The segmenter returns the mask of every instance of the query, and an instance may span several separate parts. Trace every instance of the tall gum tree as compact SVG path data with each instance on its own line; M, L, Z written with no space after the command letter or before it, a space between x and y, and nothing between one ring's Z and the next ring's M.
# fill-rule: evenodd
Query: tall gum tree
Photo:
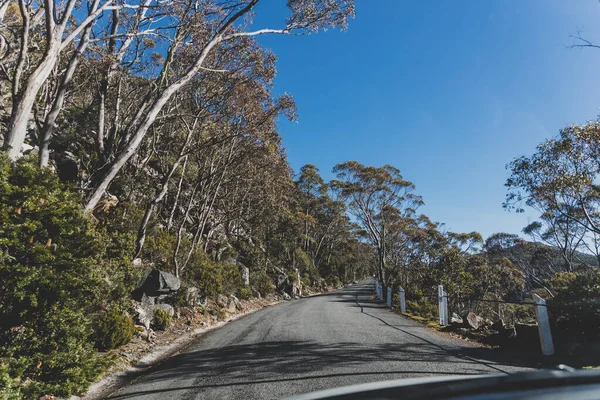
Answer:
M291 0L287 3L290 13L284 27L280 29L267 28L255 30L244 30L243 18L250 17L260 0L251 0L241 1L210 2L204 9L195 12L205 12L200 16L195 16L191 21L202 26L202 37L195 37L191 29L178 29L181 34L173 42L167 51L163 70L159 75L154 86L157 89L150 93L142 103L136 116L129 122L122 151L110 162L96 181L85 207L86 212L91 213L119 172L127 162L136 152L156 118L173 95L189 84L196 74L207 68L211 69L215 66L206 67L205 63L213 49L232 49L237 40L266 34L298 34L314 32L333 27L347 28L348 18L354 16L354 0ZM183 73L176 75L167 73L172 64L178 64L179 48L194 45L192 38L197 42L197 54L186 68L180 64ZM168 74L169 80L164 79Z
M398 169L390 165L381 167L365 166L355 161L348 161L335 166L334 171L337 175L337 180L332 181L330 186L339 192L340 197L346 201L348 209L368 234L371 242L377 253L377 267L379 279L386 286L390 278L388 271L388 251L387 247L390 225L394 219L411 217L423 202L420 196L414 195L415 185L404 179Z

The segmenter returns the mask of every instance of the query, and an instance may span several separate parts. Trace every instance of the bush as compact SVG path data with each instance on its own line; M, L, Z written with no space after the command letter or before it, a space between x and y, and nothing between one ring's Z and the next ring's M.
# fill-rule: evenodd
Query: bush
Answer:
M239 295L240 299L246 300L251 299L253 294L251 289L247 287L241 287L239 291Z
M271 279L266 272L262 272L254 273L256 274L251 274L250 279L251 286L252 286L263 296L273 293L275 289L275 285L273 283Z
M153 328L156 330L163 331L167 329L171 326L172 322L172 318L170 314L165 310L157 308L154 311Z
M569 272L557 272L551 279L546 280L545 284L549 289L555 293L560 293L560 292L568 289L572 285L575 280L577 276L575 273Z
M600 271L593 270L586 273L578 274L573 278L568 286L562 289L554 299L547 302L551 320L557 333L566 336L571 337L576 336L584 340L597 340L600 335Z
M135 331L135 326L133 321L131 318L116 310L112 310L102 314L97 320L96 337L96 346L99 350L104 351L117 348L130 342Z
M420 317L432 320L436 320L438 311L436 306L428 301L426 298L421 298L416 300L407 300L406 302L407 312L414 315L420 316Z
M242 282L241 273L236 265L212 260L204 251L199 250L194 253L194 257L186 268L183 278L194 283L207 297L213 298L222 293L232 293L236 292L238 288L242 286Z
M227 317L227 312L224 310L219 308L217 316L218 320L225 320Z
M98 358L90 340L94 334L88 316L97 312L100 295L109 291L104 280L104 260L100 257L105 251L108 242L103 232L84 216L80 204L80 197L59 181L51 171L40 171L32 158L24 157L13 167L3 154L0 158L0 316L0 365L4 365L2 379L29 383L19 388L23 397L32 398L48 395L65 397L82 392L106 368L106 362Z

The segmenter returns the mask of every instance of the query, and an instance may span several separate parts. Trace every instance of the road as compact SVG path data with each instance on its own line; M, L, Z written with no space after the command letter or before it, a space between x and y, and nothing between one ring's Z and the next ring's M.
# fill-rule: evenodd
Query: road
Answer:
M274 399L329 388L373 381L436 375L463 375L511 372L532 368L508 362L517 358L503 353L502 359L495 351L467 345L438 332L434 332L411 320L390 312L370 299L373 289L373 283L362 283L334 292L287 302L260 310L207 333L184 352L165 361L148 373L112 396L116 399Z

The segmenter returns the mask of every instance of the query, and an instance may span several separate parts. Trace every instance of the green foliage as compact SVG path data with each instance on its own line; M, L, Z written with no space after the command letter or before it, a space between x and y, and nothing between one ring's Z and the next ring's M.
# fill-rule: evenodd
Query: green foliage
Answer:
M241 287L239 291L239 298L243 300L247 300L251 298L253 294L251 289L247 287Z
M261 271L254 274L251 274L250 278L250 282L251 286L255 288L262 296L265 296L272 293L275 289L275 285L273 283L271 279L266 272Z
M223 309L219 309L217 314L218 320L225 320L227 317L227 312Z
M106 239L102 231L84 216L79 205L80 198L49 171L41 171L30 158L20 159L13 168L3 155L0 161L0 246L3 255L0 262L0 363L6 366L3 374L29 384L21 388L24 397L38 397L44 394L51 394L65 397L83 391L105 367L105 363L97 357L90 342L92 331L88 317L96 310L101 295L110 292L104 280L103 260L100 256L106 249Z
M172 322L172 318L170 314L165 310L158 308L154 310L153 326L154 330L163 331L167 329L171 326Z
M559 293L569 289L576 279L577 275L572 272L557 272L551 279L546 280L545 285L551 290L556 293Z
M130 342L135 331L135 326L133 320L128 316L115 309L102 313L96 322L96 329L95 333L96 337L96 346L99 350L104 351L117 348Z
M431 320L435 320L437 317L437 306L429 302L427 298L422 297L415 300L407 300L406 302L407 312L414 315L427 319Z
M185 269L183 278L198 287L206 296L215 298L218 294L228 294L235 293L242 285L241 273L236 265L212 260L203 250L197 250L193 259Z
M566 336L580 337L586 340L596 339L597 340L600 334L600 298L598 294L600 293L600 271L594 270L584 274L577 274L568 286L558 293L554 299L547 302L551 320L559 334Z
M18 400L23 398L23 396L20 385L20 379L11 377L6 365L0 365L0 399L5 400Z

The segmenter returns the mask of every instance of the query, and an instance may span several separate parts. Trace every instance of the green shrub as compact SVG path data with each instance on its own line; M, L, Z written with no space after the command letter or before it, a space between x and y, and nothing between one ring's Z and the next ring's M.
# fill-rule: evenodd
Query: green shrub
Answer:
M275 289L275 285L273 283L271 279L266 272L262 271L254 274L251 274L250 279L251 286L252 286L263 296L273 293Z
M157 308L154 311L153 328L156 330L163 331L167 329L171 326L172 322L172 318L170 314L165 310Z
M130 342L135 331L135 326L133 321L131 318L116 310L112 310L103 313L98 319L96 323L96 346L99 350L104 351L117 348Z
M8 371L8 367L4 365L0 365L0 399L5 400L18 400L23 398L20 385L20 379L11 377Z
M57 180L56 175L49 171L40 171L33 159L26 157L19 160L13 168L3 154L0 159L0 273L0 365L4 365L3 378L28 383L20 388L24 398L37 398L43 395L68 396L83 392L106 367L106 362L98 357L92 345L93 332L88 316L97 312L100 296L113 291L106 285L103 255L109 243L104 233L83 215L79 195Z
M253 294L251 289L247 287L241 287L239 291L239 295L240 299L246 300L251 299Z
M568 289L572 285L575 280L577 276L574 272L557 272L551 279L546 280L545 285L549 288L555 293L559 293L560 292Z
M227 317L228 316L226 311L223 309L219 309L218 312L217 316L218 320L225 320Z
M395 307L399 307L400 305L400 297L399 293L394 293L392 297L392 306Z
M419 316L423 318L432 320L436 320L438 311L436 306L428 301L427 298L421 298L416 300L407 300L406 302L407 312L411 314Z
M208 297L213 298L222 293L235 293L242 283L241 273L236 265L223 262L217 262L213 260L202 250L194 251L194 256L189 263L184 272L184 279L192 282Z
M592 270L585 273L577 274L567 287L560 291L554 299L547 302L552 324L559 335L570 337L576 336L585 340L597 340L600 335L600 271L596 270Z

